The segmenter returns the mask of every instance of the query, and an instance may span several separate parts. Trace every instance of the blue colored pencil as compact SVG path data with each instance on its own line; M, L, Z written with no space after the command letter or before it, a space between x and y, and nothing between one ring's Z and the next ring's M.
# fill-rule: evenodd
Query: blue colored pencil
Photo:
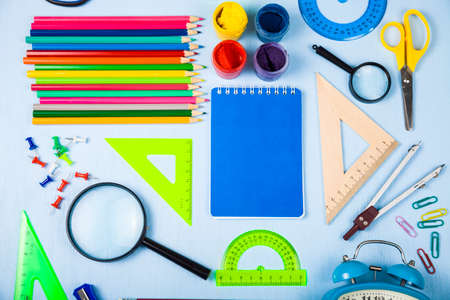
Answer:
M188 43L184 43L182 44L33 44L32 47L33 50L194 50L202 47L196 44Z
M30 35L33 36L187 36L194 35L201 32L196 30L176 29L156 29L154 30L30 30Z

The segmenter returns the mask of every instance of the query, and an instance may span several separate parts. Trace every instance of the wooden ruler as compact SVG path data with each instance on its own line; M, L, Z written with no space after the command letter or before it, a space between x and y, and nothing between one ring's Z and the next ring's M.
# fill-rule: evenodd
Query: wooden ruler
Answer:
M321 137L323 181L327 223L331 222L338 213L399 144L392 137L334 87L318 73L316 75ZM365 152L359 157L346 172L344 168L341 129L341 121L348 125L366 141L369 145Z

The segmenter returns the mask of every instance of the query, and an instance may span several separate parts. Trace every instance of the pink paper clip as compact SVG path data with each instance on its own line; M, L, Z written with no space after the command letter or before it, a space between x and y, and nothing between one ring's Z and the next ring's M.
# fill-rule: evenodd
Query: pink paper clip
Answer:
M395 219L396 223L411 237L415 238L418 235L414 228L401 216L397 216Z
M418 250L417 248L417 253L423 264L426 270L429 274L433 274L437 271L436 270L427 253L421 248L419 248Z

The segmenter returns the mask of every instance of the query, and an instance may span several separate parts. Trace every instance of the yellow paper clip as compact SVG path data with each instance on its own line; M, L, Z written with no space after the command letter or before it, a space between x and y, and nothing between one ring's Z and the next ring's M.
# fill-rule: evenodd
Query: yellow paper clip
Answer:
M446 215L447 213L447 209L443 208L441 208L439 209L433 210L426 213L421 216L422 221L425 221L435 219Z

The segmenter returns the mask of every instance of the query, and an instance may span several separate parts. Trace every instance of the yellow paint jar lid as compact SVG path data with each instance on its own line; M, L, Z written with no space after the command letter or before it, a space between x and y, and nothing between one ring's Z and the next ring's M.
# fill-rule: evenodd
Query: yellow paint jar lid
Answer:
M248 22L248 18L246 13L242 6L236 2L228 1L221 4L216 8L213 15L213 19L214 27L219 38L223 40L227 39L238 40L242 34L245 30Z

